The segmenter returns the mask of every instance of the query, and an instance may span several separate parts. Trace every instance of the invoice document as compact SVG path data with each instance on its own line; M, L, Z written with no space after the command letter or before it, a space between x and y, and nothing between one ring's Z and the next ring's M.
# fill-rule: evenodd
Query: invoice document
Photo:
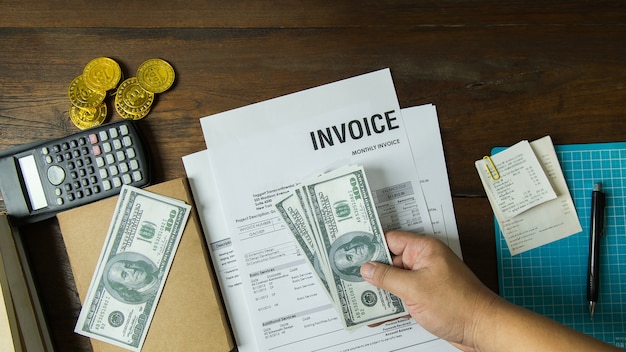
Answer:
M214 258L227 252L234 255L240 282L221 283L227 300L230 292L238 291L245 301L250 329L243 340L250 341L250 350L287 351L297 348L302 350L339 351L384 344L384 349L436 350L454 350L451 346L427 333L410 319L397 320L374 328L362 328L350 333L343 329L334 310L284 226L273 210L273 200L288 191L300 179L344 164L357 163L364 165L376 198L378 212L385 229L399 228L425 234L441 236L452 246L459 246L455 223L446 234L447 227L443 226L435 233L420 183L413 153L388 69L201 119L208 150L186 157L184 161L199 210L222 212L219 217L223 222L222 234L207 233ZM197 183L211 183L216 194L206 202L197 192ZM442 207L431 207L433 214L443 215ZM237 331L237 318L230 316ZM203 169L199 174L189 169ZM445 206L451 207L451 199Z

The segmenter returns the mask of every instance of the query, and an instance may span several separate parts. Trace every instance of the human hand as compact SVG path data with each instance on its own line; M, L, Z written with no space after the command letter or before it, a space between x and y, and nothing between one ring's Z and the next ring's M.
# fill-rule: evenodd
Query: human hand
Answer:
M434 238L401 231L386 232L386 240L391 252L394 266L373 262L364 264L361 268L361 274L365 280L398 296L406 305L411 315L419 324L432 333L450 342L458 348L468 351L474 350L475 344L474 337L478 323L493 307L499 301L499 297L482 284L466 265L442 242Z
M369 282L396 295L405 303L411 315L422 327L464 351L561 351L565 352L584 351L622 351L614 346L565 326L543 316L509 303L484 286L462 261L444 244L435 238L398 231L386 232L387 243L392 254L393 266L372 262L364 264L361 268L361 276Z

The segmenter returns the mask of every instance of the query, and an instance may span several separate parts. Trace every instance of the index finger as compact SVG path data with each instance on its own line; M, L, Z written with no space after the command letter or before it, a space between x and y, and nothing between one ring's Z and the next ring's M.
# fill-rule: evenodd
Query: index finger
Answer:
M409 242L416 236L415 234L403 231L390 231L385 233L386 242L392 254L397 255L402 255Z
M425 235L419 235L414 233L403 231L390 231L385 234L387 244L392 254L393 260L393 264L396 266L414 270L422 268L419 263L423 254L427 254L429 248L432 249L433 241L437 240Z

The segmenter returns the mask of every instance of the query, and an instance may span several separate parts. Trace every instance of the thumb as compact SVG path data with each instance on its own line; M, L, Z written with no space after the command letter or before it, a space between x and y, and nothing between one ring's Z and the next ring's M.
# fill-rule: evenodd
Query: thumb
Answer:
M405 297L406 290L410 286L406 283L415 280L411 278L412 274L410 270L406 270L378 262L367 262L361 266L360 271L361 275L366 281L395 295L402 299Z

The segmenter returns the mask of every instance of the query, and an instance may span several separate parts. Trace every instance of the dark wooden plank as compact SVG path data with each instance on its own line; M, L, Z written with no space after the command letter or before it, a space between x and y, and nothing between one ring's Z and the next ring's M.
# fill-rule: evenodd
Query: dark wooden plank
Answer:
M453 200L462 249L464 262L469 266L482 282L495 292L498 292L497 267L495 247L495 242L494 221L489 202L486 198L474 197L455 197Z
M338 1L323 3L314 0L296 1L281 0L275 1L251 1L245 2L221 0L217 1L149 1L145 0L108 3L72 0L51 0L47 1L27 0L5 0L0 3L0 27L86 27L161 28L168 27L187 28L191 27L208 28L299 28L322 27L387 27L400 25L417 26L440 26L485 25L506 26L513 25L532 26L538 24L562 25L577 24L624 24L626 17L626 4L619 1L524 1L520 0L504 1L491 0L478 2L469 0L416 1L412 0L390 1Z
M221 30L185 29L0 29L0 71L2 75L0 88L0 149L28 141L61 136L76 131L68 117L67 86L91 58L104 55L118 59L127 76L132 76L141 62L152 57L161 57L172 63L177 73L177 82L171 90L159 95L150 115L141 122L160 162L157 181L185 175L179 157L204 148L198 121L200 117L385 67L391 68L400 102L403 107L426 103L437 104L453 194L484 194L472 163L496 145L510 145L522 139L534 139L550 133L556 144L624 140L626 133L621 127L626 104L624 94L626 45L626 27L550 27L529 29L514 27L494 29L476 28L450 28L408 29L404 28Z

